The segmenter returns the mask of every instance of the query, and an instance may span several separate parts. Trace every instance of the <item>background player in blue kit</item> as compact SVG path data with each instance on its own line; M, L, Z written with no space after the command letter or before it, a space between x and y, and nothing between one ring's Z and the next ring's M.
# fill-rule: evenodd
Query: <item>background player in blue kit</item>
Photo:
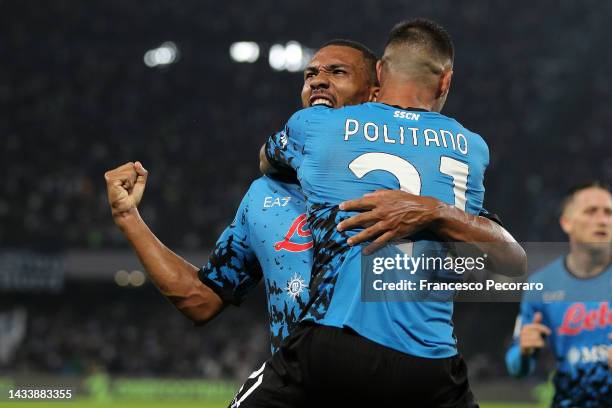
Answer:
M358 231L339 231L336 226L347 217L337 206L353 196L381 189L401 189L416 195L427 195L472 214L481 212L484 194L483 179L488 160L488 149L481 137L469 131L454 120L439 114L450 88L454 51L450 38L444 29L425 19L398 24L391 32L382 61L376 66L381 88L377 103L370 103L333 110L317 107L301 111L293 115L282 132L270 138L265 148L266 159L277 171L296 171L307 199L309 220L314 241L314 259L309 303L302 316L304 323L270 361L269 368L262 373L271 379L257 391L247 406L268 406L270 398L281 406L293 406L306 397L324 396L327 403L368 402L386 406L406 400L417 406L474 406L463 361L457 354L452 325L452 304L447 302L362 302L360 284L361 247L349 247L347 240ZM411 236L416 251L443 251L443 247L431 232L425 230ZM274 385L290 384L275 394ZM383 239L395 233L390 230Z
M609 188L599 183L591 183L574 188L563 203L560 224L569 237L570 253L534 273L528 280L543 283L545 288L543 293L527 293L523 299L515 331L514 343L508 351L506 357L507 368L511 375L519 377L531 374L535 368L538 351L544 347L547 339L557 360L557 370L554 376L555 393L552 407L612 407L612 373L610 364L612 323L612 195ZM556 295L547 301L547 293Z

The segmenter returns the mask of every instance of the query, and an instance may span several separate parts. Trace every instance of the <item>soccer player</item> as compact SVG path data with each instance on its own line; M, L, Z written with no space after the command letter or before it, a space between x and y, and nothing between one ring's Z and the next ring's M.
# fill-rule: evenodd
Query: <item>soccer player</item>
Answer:
M612 407L612 345L612 305L611 301L612 287L612 195L608 186L594 182L574 188L563 201L560 222L562 228L569 238L569 253L531 275L528 281L543 283L545 288L542 294L532 293L526 294L520 307L513 344L506 354L506 362L509 373L517 377L529 375L534 371L538 354L548 341L557 361L557 369L553 379L555 391L552 407Z
M254 181L241 202L233 222L221 234L207 265L199 269L174 253L162 244L150 230L140 216L137 208L145 188L147 172L140 162L125 164L105 174L109 200L114 220L133 247L152 280L163 294L182 312L197 324L204 324L230 304L239 305L263 277L267 296L270 325L271 350L275 350L297 321L300 312L307 302L312 258L312 238L306 224L304 199L297 181L292 177L264 176ZM332 40L318 50L306 71L301 97L304 108L321 104L332 108L372 100L378 90L375 66L377 58L369 49L360 43L348 40Z
M454 120L440 114L450 88L454 54L452 42L447 32L435 23L420 19L398 24L390 33L382 60L376 65L381 87L377 102L333 110L317 107L299 111L290 118L284 131L270 138L264 149L264 156L270 166L281 172L296 171L307 200L310 227L314 242L314 259L309 303L302 314L303 322L262 369L259 387L244 402L248 406L300 406L308 397L318 404L372 404L376 406L395 406L402 403L409 406L446 407L475 406L468 382L465 364L457 352L453 331L451 302L361 302L361 246L350 246L352 238L359 230L346 230L337 225L348 217L338 205L352 197L381 189L401 189L417 196L429 196L473 215L481 212L484 195L483 179L488 160L488 149L483 139ZM444 252L444 246L430 230L418 230L410 236L415 252ZM385 240L397 232L393 229L383 233L379 240Z

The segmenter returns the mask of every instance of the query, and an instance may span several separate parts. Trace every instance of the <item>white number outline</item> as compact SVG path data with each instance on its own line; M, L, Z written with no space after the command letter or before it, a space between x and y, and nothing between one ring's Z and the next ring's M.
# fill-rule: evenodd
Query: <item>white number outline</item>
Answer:
M469 174L469 168L468 164L447 156L442 156L440 159L440 164L439 171L443 174L450 176L453 180L454 205L461 210L465 211L467 199L466 195L467 193L467 185Z
M349 163L349 168L354 175L359 179L373 171L380 170L388 172L396 178L401 190L416 195L421 195L421 178L420 174L414 165L404 158L391 154L379 152L369 152L359 156ZM469 168L468 164L447 156L441 156L439 169L440 173L450 176L453 181L453 185L454 205L461 210L465 211L467 199L467 185L469 174Z

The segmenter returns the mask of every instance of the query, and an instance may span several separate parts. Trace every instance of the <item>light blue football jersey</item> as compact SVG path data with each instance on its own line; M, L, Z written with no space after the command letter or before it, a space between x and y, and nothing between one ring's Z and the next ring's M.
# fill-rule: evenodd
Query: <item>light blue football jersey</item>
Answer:
M542 313L542 324L550 328L552 333L547 340L557 361L557 369L553 378L555 393L552 405L556 407L612 407L612 373L607 364L607 350L612 342L608 337L612 330L612 267L608 267L604 272L595 277L587 279L577 278L569 272L565 264L565 258L561 258L531 275L528 281L542 283L546 291L541 292L529 291L521 304L520 312L515 329L513 344L506 354L506 364L510 375L521 377L534 372L537 356L522 357L520 353L519 338L522 326L532 322L536 312Z
M439 113L413 109L404 109L380 103L367 103L338 109L314 107L299 111L292 116L283 131L271 137L266 144L266 154L270 162L279 169L295 170L307 200L308 218L314 241L314 260L310 286L310 299L302 319L333 327L347 327L378 343L412 355L429 358L445 358L457 354L452 322L452 302L365 302L361 300L361 246L350 247L345 240L361 230L338 232L335 225L352 214L338 210L338 203L380 189L402 189L413 194L431 196L476 215L481 211L484 197L483 177L489 158L488 147L482 138L454 120ZM417 243L432 238L419 234L409 238Z
M254 181L244 197L233 221L223 232L218 240L207 264L199 272L200 279L220 296L225 302L239 305L263 277L266 291L270 325L271 347L273 353L298 321L299 314L308 301L308 287L312 262L312 238L306 222L306 209L303 195L297 182L283 181L265 176Z

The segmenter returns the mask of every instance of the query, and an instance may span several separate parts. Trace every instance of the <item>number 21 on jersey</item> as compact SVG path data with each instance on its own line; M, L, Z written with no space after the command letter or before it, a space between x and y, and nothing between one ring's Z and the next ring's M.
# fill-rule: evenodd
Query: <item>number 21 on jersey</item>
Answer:
M421 178L416 168L408 161L398 156L386 153L379 152L377 153L366 153L359 156L352 161L349 165L349 169L360 179L372 171L381 170L391 173L399 181L400 189L409 193L416 195L420 195L421 191ZM469 169L467 164L452 158L442 155L439 169L440 173L450 176L453 180L454 205L458 208L465 211L466 203L466 194Z

